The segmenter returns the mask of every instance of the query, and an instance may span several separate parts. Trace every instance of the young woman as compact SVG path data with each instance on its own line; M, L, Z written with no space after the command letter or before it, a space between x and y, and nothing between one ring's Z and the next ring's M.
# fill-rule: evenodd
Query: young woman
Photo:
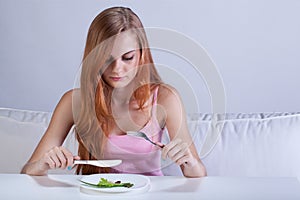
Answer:
M147 175L162 175L160 160L168 158L180 166L184 175L188 177L201 177L206 175L206 170L198 156L187 127L186 116L180 97L175 89L163 83L155 68L143 26L137 15L128 8L120 7L113 7L103 11L94 19L89 29L84 54L80 79L80 88L71 90L64 94L55 109L49 126L33 154L21 172L32 175L45 175L49 169L59 168L64 169L73 165L74 160L81 159L87 160L104 159L121 159L123 163L118 166L109 168L102 168L86 165L77 165L77 174L108 173L137 173ZM141 138L127 135L126 131L142 131L155 142L160 143L162 134L166 127L171 141L162 148L156 146ZM70 151L62 146L63 142L73 125L79 143L78 156L73 155Z

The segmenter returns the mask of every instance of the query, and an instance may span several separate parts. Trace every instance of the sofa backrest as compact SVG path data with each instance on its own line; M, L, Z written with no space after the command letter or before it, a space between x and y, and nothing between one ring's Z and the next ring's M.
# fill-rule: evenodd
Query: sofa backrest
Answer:
M208 130L211 125L212 118L221 119L216 122L214 126L223 126L222 132L214 147L208 154L201 158L207 170L209 176L296 176L300 174L300 113L261 113L245 114L241 113L239 114L219 114L215 115L207 114L197 114L188 116L188 125L199 155ZM1 138L0 146L2 154L0 154L1 164L0 169L0 173L19 173L23 165L26 163L47 127L51 117L51 113L34 111L0 108L0 132ZM162 160L163 172L167 175L181 175L180 168L168 160ZM77 150L77 143L74 135L71 131L63 145L76 154ZM74 172L53 170L49 173L72 173ZM168 142L167 133L163 135L163 142Z

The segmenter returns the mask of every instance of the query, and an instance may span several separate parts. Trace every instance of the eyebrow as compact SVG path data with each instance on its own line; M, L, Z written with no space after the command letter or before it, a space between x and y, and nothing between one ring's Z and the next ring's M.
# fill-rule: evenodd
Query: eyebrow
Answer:
M133 50L129 51L123 54L124 55L134 52L136 50Z

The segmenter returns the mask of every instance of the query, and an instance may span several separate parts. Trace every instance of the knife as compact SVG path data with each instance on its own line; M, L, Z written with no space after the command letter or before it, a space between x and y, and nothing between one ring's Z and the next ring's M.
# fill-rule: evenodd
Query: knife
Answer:
M74 161L74 165L77 164L84 164L96 166L101 167L111 167L116 166L122 163L122 160L76 160Z

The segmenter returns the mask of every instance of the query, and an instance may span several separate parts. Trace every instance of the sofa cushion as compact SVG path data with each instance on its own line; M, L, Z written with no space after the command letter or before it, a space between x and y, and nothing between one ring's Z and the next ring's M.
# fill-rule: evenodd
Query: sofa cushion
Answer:
M188 119L188 126L199 155L201 151L205 138L213 118L218 119L215 124L215 128L219 128L223 126L220 136L212 150L206 155L200 158L206 167L209 176L291 176L295 177L300 175L300 113L239 113L235 114L229 113L227 114L200 114L190 115ZM164 161L164 166L163 170L165 174L172 175L177 175L181 174L180 169L169 161ZM166 133L163 137L164 142L168 142L168 138Z
M21 168L26 162L28 160L46 128L45 124L41 123L36 123L17 121L15 119L8 117L0 116L0 122L1 148L2 150L0 156L1 162L0 173L15 173L20 172Z
M19 173L24 165L30 157L38 143L45 131L48 125L51 118L51 113L45 112L23 110L4 108L0 108L0 132L1 138L0 143L1 151L0 158L1 162L0 169L0 173ZM69 134L64 144L68 148L73 152L76 152L77 147L75 142L75 138L73 134ZM50 173L61 173L61 170L51 170Z
M300 113L256 113L258 114L239 115L227 114L224 120L216 122L216 126L223 126L220 138L210 153L201 159L207 168L208 175L235 176L298 176L300 167ZM203 144L203 140L208 127L208 121L203 120L199 119L190 123L197 123L198 128L196 133L195 142L199 152Z

